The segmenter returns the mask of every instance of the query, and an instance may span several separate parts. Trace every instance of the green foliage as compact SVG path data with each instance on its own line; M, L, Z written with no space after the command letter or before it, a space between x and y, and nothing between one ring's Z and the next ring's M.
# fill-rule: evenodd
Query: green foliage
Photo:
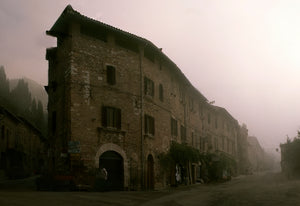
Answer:
M200 160L200 155L199 151L185 144L180 144L176 142L173 141L171 144L170 150L169 151L170 155L174 161L178 163L183 164L187 163L188 161L195 162Z
M170 171L170 170L175 163L171 156L169 152L167 153L161 153L159 156L160 164L162 168L166 171Z
M299 162L300 156L300 133L298 130L298 136L296 137L292 140L289 138L287 138L287 142L281 147L284 147L283 152L282 150L283 154L282 154L286 165L284 165L288 168L289 172L295 176L300 176L300 160Z
M162 166L166 169L170 168L170 167L176 163L178 163L184 165L185 165L189 162L196 162L200 161L200 155L199 151L185 144L180 144L176 142L173 141L168 152L160 154L160 162Z
M3 66L0 66L0 91L1 97L7 99L9 94L9 82L7 78L6 77L5 71Z

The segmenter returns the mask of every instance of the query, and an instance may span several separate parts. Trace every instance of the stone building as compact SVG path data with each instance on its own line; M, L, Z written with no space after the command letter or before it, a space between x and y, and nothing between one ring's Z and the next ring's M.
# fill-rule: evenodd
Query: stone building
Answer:
M265 157L266 155L258 140L255 136L249 136L247 137L248 147L248 156L252 172L259 172L265 170L266 161Z
M166 178L161 170L159 162L159 154L167 151L172 141L184 143L197 149L202 153L218 153L227 155L231 159L236 160L237 154L237 142L240 127L238 123L224 108L213 106L189 81L175 64L157 47L150 41L106 24L89 18L72 9L69 4L47 34L57 38L57 47L47 49L46 58L49 63L49 71L48 92L49 136L52 171L57 174L63 174L68 171L74 174L80 171L87 174L92 170L105 168L111 188L139 189L143 188L148 189L166 187ZM195 163L194 174L198 163Z
M2 178L5 174L5 176L13 179L16 178L22 178L40 172L43 167L45 163L45 146L46 142L40 131L34 127L34 126L24 119L15 115L4 107L0 106L0 170Z
M248 138L248 130L246 124L243 124L240 129L239 132L239 137L237 143L239 145L238 148L238 173L241 174L249 174L251 166L250 164L248 152L249 147Z

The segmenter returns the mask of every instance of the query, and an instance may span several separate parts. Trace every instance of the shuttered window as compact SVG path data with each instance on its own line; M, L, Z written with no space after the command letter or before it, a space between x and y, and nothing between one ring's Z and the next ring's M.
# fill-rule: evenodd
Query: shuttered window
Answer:
M145 134L148 135L152 135L152 137L155 133L155 122L154 118L148 115L145 115L144 122L145 120Z
M154 82L150 79L146 77L144 77L144 94L147 95L154 97Z
M112 107L108 107L104 106L103 108L102 106L102 126L105 127L110 128L121 129L121 110L117 108Z

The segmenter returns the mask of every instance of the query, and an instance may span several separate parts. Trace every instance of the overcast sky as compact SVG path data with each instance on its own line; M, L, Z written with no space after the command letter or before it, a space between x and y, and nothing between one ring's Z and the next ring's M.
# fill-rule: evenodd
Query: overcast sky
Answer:
M13 78L25 76L45 85L47 84L47 62L45 58L45 51L47 47L55 46L55 38L45 35L45 31L50 29L65 7L69 4L80 13L113 26L145 38L152 42L164 52L182 71L196 88L207 97L208 101L215 101L216 105L226 108L240 123L244 123L248 126L249 134L257 136L261 144L266 148L275 147L286 140L286 134L293 138L300 127L300 2L296 0L150 0L73 0L69 1L61 0L0 0L0 65L4 65L8 77Z

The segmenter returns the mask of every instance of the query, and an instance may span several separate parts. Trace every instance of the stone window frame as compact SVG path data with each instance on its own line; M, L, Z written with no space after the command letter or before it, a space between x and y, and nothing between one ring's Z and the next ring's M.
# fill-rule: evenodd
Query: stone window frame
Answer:
M154 82L149 78L145 76L144 79L144 94L148 96L154 97Z
M144 129L145 135L150 136L154 136L155 134L155 121L154 117L153 117L149 115L145 114L144 117Z
M115 107L107 106L102 106L102 126L109 129L115 129L120 130L121 128L121 109Z

